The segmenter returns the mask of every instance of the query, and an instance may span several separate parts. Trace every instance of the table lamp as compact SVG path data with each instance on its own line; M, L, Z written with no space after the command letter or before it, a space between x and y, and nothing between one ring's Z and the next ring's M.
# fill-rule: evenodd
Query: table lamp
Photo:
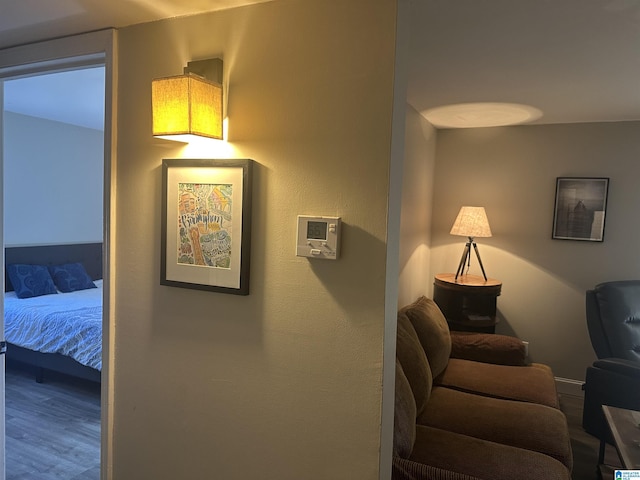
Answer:
M474 248L483 276L486 282L487 278L479 253L478 248L474 240L475 237L491 237L492 235L486 213L484 207L462 206L449 234L469 237L466 244L456 273L455 280L463 273L465 262L470 266L471 250L471 245Z

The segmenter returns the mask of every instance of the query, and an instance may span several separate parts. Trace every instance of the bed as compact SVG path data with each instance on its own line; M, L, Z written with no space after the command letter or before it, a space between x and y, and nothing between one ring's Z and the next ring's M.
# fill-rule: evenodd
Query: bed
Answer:
M100 383L102 362L102 243L59 245L5 248L5 338L7 342L7 365L17 362L35 367L37 381L42 383L45 372L49 370ZM15 265L27 265L29 271L47 271L51 274L50 279L56 278L54 291L24 297L23 285L19 285L16 292L10 277L17 278ZM59 282L62 273L67 274L66 267L73 266L77 271L79 263L90 284L68 286Z

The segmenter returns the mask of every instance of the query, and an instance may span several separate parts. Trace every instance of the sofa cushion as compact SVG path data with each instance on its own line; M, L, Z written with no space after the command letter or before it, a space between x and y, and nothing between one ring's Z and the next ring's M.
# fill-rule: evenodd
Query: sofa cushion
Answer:
M414 329L411 323L405 314L399 313L397 317L397 335L396 356L408 381L414 396L417 412L418 414L422 413L430 395L432 384L432 375L427 358Z
M532 403L486 397L441 387L434 387L425 412L417 418L417 423L498 443L526 449L546 454L563 463L570 470L573 464L570 440L566 418L560 410L546 406Z
M497 398L509 399L536 403L552 407L559 408L559 402L553 373L548 366L536 363L526 366L496 365L460 359L450 359L449 364L445 372L437 379L436 384L472 393L476 393Z
M415 440L416 418L416 407L415 402L411 388L398 359L396 359L395 392L394 428L393 447L393 454L406 459L410 456Z
M449 329L446 319L435 302L424 296L422 296L413 303L402 308L399 312L406 315L414 327L423 349L426 353L434 379L446 369L451 352L451 341Z
M409 460L457 473L465 474L487 480L512 480L516 479L539 480L570 480L570 471L560 462L546 455L528 450L492 442L434 428L418 425L416 429L416 440L413 451ZM452 478L456 478L452 473Z
M452 347L451 358L457 358L495 364L522 366L527 364L525 344L521 340L516 337L497 334L462 332L457 332L453 331L451 335Z

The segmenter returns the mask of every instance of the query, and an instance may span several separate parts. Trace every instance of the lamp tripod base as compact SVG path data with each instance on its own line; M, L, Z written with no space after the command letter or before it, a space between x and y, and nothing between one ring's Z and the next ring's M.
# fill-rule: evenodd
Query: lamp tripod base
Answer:
M459 276L463 274L465 263L470 267L471 251L472 245L478 260L485 281L487 281L487 277L481 259L478 248L472 237L468 237L469 240L466 244L455 276L455 280L457 280Z

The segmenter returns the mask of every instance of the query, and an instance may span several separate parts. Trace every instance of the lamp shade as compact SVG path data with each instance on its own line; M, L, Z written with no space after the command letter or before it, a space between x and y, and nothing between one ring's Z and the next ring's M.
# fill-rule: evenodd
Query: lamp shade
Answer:
M471 237L491 237L492 235L487 216L484 207L462 206L451 229L450 234Z
M217 139L223 139L222 96L222 86L193 74L183 75L152 80L153 136L196 135Z

